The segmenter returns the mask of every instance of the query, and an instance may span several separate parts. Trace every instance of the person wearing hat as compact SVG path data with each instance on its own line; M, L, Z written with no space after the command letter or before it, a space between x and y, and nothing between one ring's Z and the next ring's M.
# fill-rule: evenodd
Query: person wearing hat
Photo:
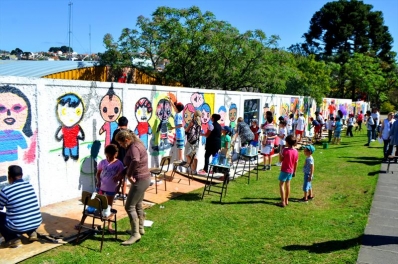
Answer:
M133 131L129 129L128 128L128 120L125 116L121 116L118 120L118 129L115 130L112 137L111 144L113 144L117 146L118 150L117 159L121 161L122 162L124 162L124 158L126 154L126 149L121 146L120 145L116 140L116 136L120 131L127 130L131 133L133 133ZM124 175L120 175L119 179L120 181L120 186L122 186L122 193L121 195L117 194L115 197L116 200L116 198L124 200L127 198L127 186Z
M308 200L312 200L314 197L312 186L312 182L314 173L314 160L312 156L316 148L312 145L307 145L305 146L304 147L304 154L306 157L303 169L304 175L304 180L303 187L304 197L299 201L302 202L307 202Z
M33 187L29 182L23 180L23 172L21 167L16 165L12 165L8 167L8 181L10 185L4 187L0 192L0 210L6 209L6 212L0 212L0 234L5 238L5 246L13 248L19 247L22 243L19 235L26 233L29 237L29 241L33 242L38 240L36 230L42 222L42 217L39 206L37 197Z
M394 116L395 121L394 122L391 127L389 134L390 134L390 139L389 146L388 150L387 157L391 155L392 155L393 147L395 146L396 148L394 161L397 162L398 152L398 114L397 112Z

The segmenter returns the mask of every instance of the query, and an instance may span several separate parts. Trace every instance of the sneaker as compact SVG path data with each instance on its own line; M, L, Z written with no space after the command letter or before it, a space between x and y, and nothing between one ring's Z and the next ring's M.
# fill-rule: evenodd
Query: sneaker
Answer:
M193 175L197 175L199 173L195 170L193 171L192 172Z
M38 241L37 231L36 233L35 231L33 232L29 235L29 241L31 242Z
M307 200L304 196L302 199L299 199L299 202L306 203L308 202L308 198Z
M371 142L374 142L375 140L376 139L371 139Z
M17 238L13 239L9 241L6 243L6 247L13 248L17 248L21 246L22 244L21 240L19 239L21 238Z
M207 175L207 172L202 169L198 171L197 174L202 175Z
M127 199L127 195L119 195L118 199L121 200L126 200Z
M308 197L308 200L313 200L314 198L314 196L312 196L312 197L308 195L307 199Z
M369 146L369 144L364 144L364 146Z
M271 170L271 165L267 165L267 170Z
M267 166L264 166L262 170L265 171L267 170Z
M280 162L278 162L274 165L280 167L281 167L282 163Z

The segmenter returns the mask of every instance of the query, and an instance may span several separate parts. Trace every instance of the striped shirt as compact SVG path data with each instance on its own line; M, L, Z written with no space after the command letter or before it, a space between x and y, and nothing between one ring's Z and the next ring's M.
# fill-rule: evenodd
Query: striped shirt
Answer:
M40 225L42 221L42 218L37 199L35 192L32 185L28 182L24 182L21 178L12 184L4 187L0 192L0 209L6 208L6 224L9 229L16 232L24 232L37 229Z

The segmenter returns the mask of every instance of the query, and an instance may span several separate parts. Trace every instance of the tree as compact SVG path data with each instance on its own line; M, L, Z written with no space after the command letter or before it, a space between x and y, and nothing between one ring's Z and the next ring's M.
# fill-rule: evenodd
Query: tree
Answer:
M310 27L308 32L304 34L305 42L303 48L309 53L315 53L320 59L333 61L344 64L355 53L361 53L372 52L380 59L387 62L392 63L396 54L391 52L393 39L384 23L382 12L378 11L372 11L373 6L356 0L346 1L348 0L340 0L325 4L321 9L314 14L310 22Z
M23 51L19 48L15 48L17 49L12 50L10 54L13 55L17 55L17 56L23 53Z

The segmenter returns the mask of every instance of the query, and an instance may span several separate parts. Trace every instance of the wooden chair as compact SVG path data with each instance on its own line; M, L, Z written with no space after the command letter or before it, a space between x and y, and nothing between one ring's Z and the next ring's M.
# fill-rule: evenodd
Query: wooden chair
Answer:
M150 171L151 175L155 177L155 185L156 195L157 193L157 185L158 179L163 178L165 185L165 192L166 190L166 174L169 170L170 165L171 161L171 156L163 156L160 163L160 167L156 168L151 168Z
M187 169L188 173L187 172L188 176L189 184L190 186L190 182L191 178L193 181L193 174L191 168L191 166L194 161L196 154L196 152L193 152L192 155L190 162L188 163L184 161L179 161L173 162L173 170L171 176L171 177L173 180L176 172L177 174L177 170L179 166L183 168ZM180 178L179 180L181 180Z
M117 212L115 209L111 209L111 214L107 217L103 216L102 211L108 208L108 202L106 196L97 194L95 196L93 199L91 199L93 194L84 190L82 193L82 201L84 205L82 218L78 226L78 233L76 242L78 244L81 231L82 227L83 228L96 232L101 230L94 225L95 219L99 219L102 223L102 234L100 252L102 252L104 238L105 224L109 221L115 224L115 239L117 239L117 218L116 216ZM84 223L87 217L92 217L92 222L91 226L85 226ZM96 210L93 212L88 212L88 207Z

